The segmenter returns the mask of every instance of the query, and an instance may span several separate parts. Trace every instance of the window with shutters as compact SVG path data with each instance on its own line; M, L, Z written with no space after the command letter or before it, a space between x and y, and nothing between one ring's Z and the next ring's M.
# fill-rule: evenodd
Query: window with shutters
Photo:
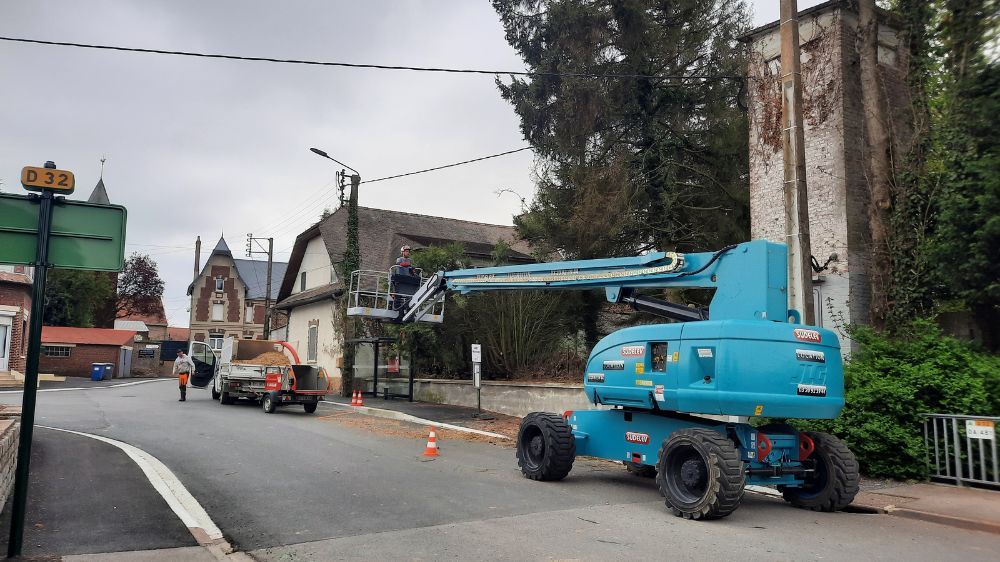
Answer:
M218 303L212 303L212 310L211 321L222 321L224 314L224 304Z

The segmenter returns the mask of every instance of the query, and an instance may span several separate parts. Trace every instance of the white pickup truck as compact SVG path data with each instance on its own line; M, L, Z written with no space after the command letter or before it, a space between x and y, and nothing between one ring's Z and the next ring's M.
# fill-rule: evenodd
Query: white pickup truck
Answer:
M221 350L215 350L203 342L191 342L190 355L197 368L191 378L191 385L200 388L211 386L212 396L223 405L233 404L240 399L259 401L265 413L272 413L281 405L301 404L307 414L315 412L319 403L330 390L330 380L324 368L311 365L300 365L295 349L285 342L257 340L236 340L226 337ZM290 364L284 365L255 364L247 362L265 353L283 351L290 356Z

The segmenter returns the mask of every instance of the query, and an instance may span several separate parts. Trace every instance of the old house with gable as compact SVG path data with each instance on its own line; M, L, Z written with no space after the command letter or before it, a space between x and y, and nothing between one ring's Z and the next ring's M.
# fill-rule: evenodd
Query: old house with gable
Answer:
M346 248L348 209L344 206L297 236L279 292L277 308L288 315L288 340L298 351L304 361L326 367L338 388L342 377L344 337L341 332L340 301L349 287L349 272L342 271L343 256ZM358 207L358 220L361 269L386 272L394 264L402 245L411 246L415 254L428 247L460 243L473 266L491 264L491 252L498 241L509 243L512 249L507 259L512 263L528 263L533 261L527 243L516 238L513 227L372 208Z
M219 241L206 260L203 268L199 268L200 254L200 241L196 243L195 262L195 278L186 291L191 298L190 309L190 337L195 341L206 342L216 349L221 348L224 337L240 339L263 339L267 304L274 305L287 264L283 262L273 262L271 292L267 296L267 262L235 258L224 238L220 237ZM272 330L279 327L279 315L272 315Z

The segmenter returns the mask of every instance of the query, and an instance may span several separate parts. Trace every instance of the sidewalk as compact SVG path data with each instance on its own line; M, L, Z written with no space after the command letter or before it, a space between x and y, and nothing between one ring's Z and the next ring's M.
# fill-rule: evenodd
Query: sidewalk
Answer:
M996 491L939 484L920 483L863 491L859 493L852 505L856 509L928 521L968 529L1000 534L1000 491ZM493 422L483 421L473 417L477 409L460 406L414 402L399 399L393 400L365 397L365 407L357 409L359 413L381 417L391 417L394 412L416 417L440 425L448 424L472 429L489 431L515 437L519 418L492 413L487 413L497 419ZM326 401L346 405L350 404L350 398L327 396Z
M1000 534L1000 492L982 489L941 484L917 483L860 492L854 502L855 506L874 509L892 515L934 522L962 528Z
M394 399L388 400L364 396L364 406L355 408L358 413L446 428L465 428L472 432L503 437L512 440L516 437L521 418L492 412L482 411L488 419L474 417L477 412L476 408L469 407L421 402L410 402L404 399ZM350 407L351 399L340 396L328 395L324 401L335 403L342 407Z

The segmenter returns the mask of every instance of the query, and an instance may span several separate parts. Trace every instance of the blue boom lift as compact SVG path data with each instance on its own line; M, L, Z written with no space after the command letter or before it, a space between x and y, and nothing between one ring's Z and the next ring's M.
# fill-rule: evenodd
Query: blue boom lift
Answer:
M843 441L826 433L798 431L782 422L755 427L747 423L749 417L830 419L836 417L844 405L842 360L837 336L829 330L798 324L799 312L787 309L787 255L785 245L753 240L711 253L653 253L638 257L557 262L439 272L421 283L411 295L388 291L390 303L376 316L400 322L443 318L442 301L447 290L468 293L499 290L604 289L608 300L671 319L673 323L643 325L619 330L602 339L589 354L583 388L590 402L606 408L560 414L535 412L522 419L515 452L523 475L533 480L560 480L568 475L577 454L624 462L631 472L654 477L669 509L676 515L695 520L726 517L740 505L746 484L776 486L791 505L814 510L833 511L848 507L859 489L858 461ZM707 288L716 290L707 311L674 304L638 293L638 289ZM354 307L352 314L363 314L365 309ZM355 303L365 298L355 293Z

